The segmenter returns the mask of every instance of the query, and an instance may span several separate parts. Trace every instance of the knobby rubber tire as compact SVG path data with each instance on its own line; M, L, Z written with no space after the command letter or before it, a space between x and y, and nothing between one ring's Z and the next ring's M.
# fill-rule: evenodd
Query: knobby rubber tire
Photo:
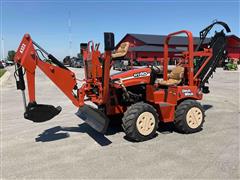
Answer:
M202 130L202 127L205 120L205 113L203 108L200 103L195 100L185 100L179 104L176 109L175 113L175 117L174 124L176 131L186 134L198 132ZM194 107L196 107L200 109L202 113L202 118L203 118L201 123L198 127L193 129L194 128L189 127L189 126L186 119L187 114L190 109Z
M139 102L130 106L124 114L122 121L122 126L126 134L127 138L128 138L131 140L138 141L136 142L145 141L153 138L156 133L157 127L158 129L158 124L159 120L158 119L158 115L156 109L151 105L143 102ZM139 116L145 112L151 112L155 119L155 125L152 132L148 135L143 135L138 131L136 123Z

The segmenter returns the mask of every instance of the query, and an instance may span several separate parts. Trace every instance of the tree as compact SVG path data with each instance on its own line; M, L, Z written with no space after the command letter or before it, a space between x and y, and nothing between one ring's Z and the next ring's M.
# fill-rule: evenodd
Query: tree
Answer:
M82 54L80 53L78 53L77 56L79 59L82 59Z
M69 65L70 63L70 56L66 56L63 60L63 62L65 65Z
M12 50L8 51L8 53L7 60L10 61L14 61L14 57L16 53L14 50Z

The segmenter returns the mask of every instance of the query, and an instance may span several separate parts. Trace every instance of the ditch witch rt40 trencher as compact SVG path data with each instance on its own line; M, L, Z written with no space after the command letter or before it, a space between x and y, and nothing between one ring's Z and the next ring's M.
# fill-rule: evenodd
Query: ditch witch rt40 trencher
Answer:
M209 93L209 88L205 85L215 70L219 61L223 59L226 54L226 40L224 28L227 33L231 31L225 22L215 22L200 32L200 40L198 46L194 49L193 37L191 32L184 30L172 33L166 37L164 45L164 61L162 67L152 66L144 67L130 70L116 74L110 75L112 61L126 53L118 52L113 52L114 48L114 37L113 33L104 33L105 52L102 55L98 49L99 44L94 45L93 41L81 44L81 51L84 61L84 66L85 76L84 83L80 86L74 73L66 67L52 55L47 52L31 39L30 34L25 34L21 42L14 59L16 63L16 70L15 75L17 83L17 89L22 90L23 94L25 109L24 117L35 122L42 122L51 119L61 112L61 107L55 107L51 105L37 104L35 96L35 71L37 67L43 71L55 84L72 102L80 110L75 114L85 121L98 132L105 133L108 127L110 119L114 120L114 116L122 116L122 125L127 137L136 141L142 141L150 139L155 135L160 120L165 123L173 122L177 131L184 133L192 133L200 131L204 122L204 111L201 105L196 101L202 99L204 93ZM180 34L186 34L188 41L188 49L181 54L182 60L169 74L168 67L169 56L168 53L169 43L172 37ZM204 42L208 34L214 25L221 25L224 29L214 34L207 46ZM27 105L24 90L25 90L24 75L26 75L29 99L29 103ZM85 104L86 101L90 101L95 104L97 108Z

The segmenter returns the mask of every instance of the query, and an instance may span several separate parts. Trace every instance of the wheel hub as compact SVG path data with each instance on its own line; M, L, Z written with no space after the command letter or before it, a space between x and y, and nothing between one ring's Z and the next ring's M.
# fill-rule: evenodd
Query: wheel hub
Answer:
M202 122L203 118L203 114L201 110L200 109L196 107L193 107L190 109L189 110L186 117L187 123L190 128L194 129L198 127L199 127L199 126Z
M154 130L155 124L155 118L152 113L148 112L143 112L138 118L136 122L137 130L138 128L139 133L145 136L149 135Z

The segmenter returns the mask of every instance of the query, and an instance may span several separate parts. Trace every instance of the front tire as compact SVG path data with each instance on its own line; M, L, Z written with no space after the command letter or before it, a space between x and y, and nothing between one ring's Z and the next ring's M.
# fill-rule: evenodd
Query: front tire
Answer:
M158 116L155 108L147 103L140 102L130 106L124 114L122 121L122 125L127 137L132 140L139 142L140 141L145 141L153 138L156 133L156 131L158 127Z
M175 117L174 124L177 131L183 133L187 134L192 133L198 132L202 130L202 126L203 126L205 116L203 106L202 108L201 104L194 100L184 100L184 101L180 103L177 107L175 114Z

